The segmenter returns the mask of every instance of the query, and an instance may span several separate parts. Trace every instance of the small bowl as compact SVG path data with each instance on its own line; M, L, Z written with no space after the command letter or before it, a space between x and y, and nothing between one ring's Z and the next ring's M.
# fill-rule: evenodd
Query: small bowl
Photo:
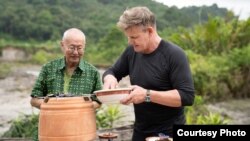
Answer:
M118 134L109 132L105 132L107 133L102 133L98 134L100 140L101 139L114 139L118 137Z
M128 95L132 90L131 88L118 88L116 89L112 89L102 90L94 91L94 93L101 102L105 104L108 103L119 103L119 101Z
M150 137L146 138L146 141L173 141L171 138L167 137L168 138L163 138L163 139L160 137Z

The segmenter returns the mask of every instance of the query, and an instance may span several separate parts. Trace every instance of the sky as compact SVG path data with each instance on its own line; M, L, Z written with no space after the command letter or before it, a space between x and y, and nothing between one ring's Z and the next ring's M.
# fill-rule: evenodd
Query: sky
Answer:
M250 0L153 0L159 2L160 2L166 5L171 6L175 6L179 8L190 6L204 6L202 5L210 6L215 3L216 3L218 7L223 8L227 8L227 9L232 11L242 19L248 19L246 18L250 17Z

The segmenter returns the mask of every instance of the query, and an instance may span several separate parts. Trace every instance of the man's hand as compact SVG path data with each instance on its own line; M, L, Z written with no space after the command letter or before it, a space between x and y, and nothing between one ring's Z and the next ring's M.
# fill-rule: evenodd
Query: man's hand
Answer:
M141 103L145 101L146 93L147 90L139 86L135 85L130 87L132 87L132 89L131 93L120 101L121 104L123 104L127 105L131 103L137 104Z
M104 77L104 80L103 89L113 89L117 87L118 86L118 82L116 78L112 75L108 75Z
M41 105L44 101L44 99L32 98L30 102L30 103L32 106L38 108L39 110Z

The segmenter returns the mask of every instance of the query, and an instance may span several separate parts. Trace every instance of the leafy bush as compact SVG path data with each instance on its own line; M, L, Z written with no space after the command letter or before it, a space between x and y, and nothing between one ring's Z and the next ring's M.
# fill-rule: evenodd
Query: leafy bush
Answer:
M205 107L203 98L201 96L197 96L196 95L194 104L193 106L185 107L185 112L186 116L187 124L208 124L212 125L223 124L228 124L230 121L231 120L226 117L224 117L218 113L213 113L211 112Z
M250 45L245 47L232 49L227 54L223 53L219 55L209 53L206 55L202 55L190 50L186 50L186 53L189 59L190 64L194 82L196 94L203 96L207 100L218 101L233 98L241 98L250 97L249 92L249 87L247 86L250 78L249 76L250 64L249 62L250 58Z
M32 62L36 63L37 64L44 64L51 60L55 59L63 55L59 54L53 53L55 54L49 53L43 50L39 50L39 51L35 53L32 57Z
M217 17L210 17L208 21L204 24L195 25L192 29L183 28L179 28L178 35L177 33L173 33L168 39L173 42L177 44L185 49L191 49L195 52L203 55L214 54L221 54L229 51L234 48L240 48L244 47L250 43L249 37L250 33L250 18L246 21L240 21L236 18L232 20L227 20Z
M33 132L36 131L38 120L38 115L34 114L30 115L21 114L17 119L13 120L11 125L10 129L3 134L3 137L16 137L25 138L29 138L33 136Z
M109 105L107 106L103 106L99 109L98 110L96 116L98 130L99 129L112 128L114 127L114 123L123 117L124 117L124 116L119 107L119 105Z
M195 124L201 124L205 125L203 124L213 125L217 125L228 124L230 120L228 119L226 119L223 117L218 113L213 113L209 112L208 114L204 115L199 115L197 118L197 120Z
M227 83L229 88L233 95L233 97L242 98L250 97L249 89L250 75L250 51L250 45L248 45L248 46L241 49L236 48L232 50L228 56L228 59L227 66L231 67L228 73L229 74L228 77L224 78Z
M224 98L224 93L229 93L226 82L223 80L228 77L229 67L225 64L227 64L227 59L226 55L219 55L221 56L211 55L203 56L194 52L190 50L187 50L186 52L188 56L190 64L194 82L196 93L203 96L203 98L212 100L213 99L220 99Z
M121 54L126 47L127 45L126 38L123 34L117 27L112 27L114 28L111 28L107 35L102 38L99 43L95 46L91 46L86 48L87 52L86 52L85 56L91 63L104 66L109 66L114 63Z

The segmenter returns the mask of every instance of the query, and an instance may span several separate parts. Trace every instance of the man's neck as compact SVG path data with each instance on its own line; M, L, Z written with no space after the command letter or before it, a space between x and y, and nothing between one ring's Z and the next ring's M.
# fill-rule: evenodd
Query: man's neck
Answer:
M159 36L155 36L150 45L149 46L147 53L148 54L149 54L155 51L158 47L161 41L161 38Z
M78 64L73 64L75 63L71 64L73 63L69 64L67 64L66 67L66 73L71 76L74 72L77 67Z

